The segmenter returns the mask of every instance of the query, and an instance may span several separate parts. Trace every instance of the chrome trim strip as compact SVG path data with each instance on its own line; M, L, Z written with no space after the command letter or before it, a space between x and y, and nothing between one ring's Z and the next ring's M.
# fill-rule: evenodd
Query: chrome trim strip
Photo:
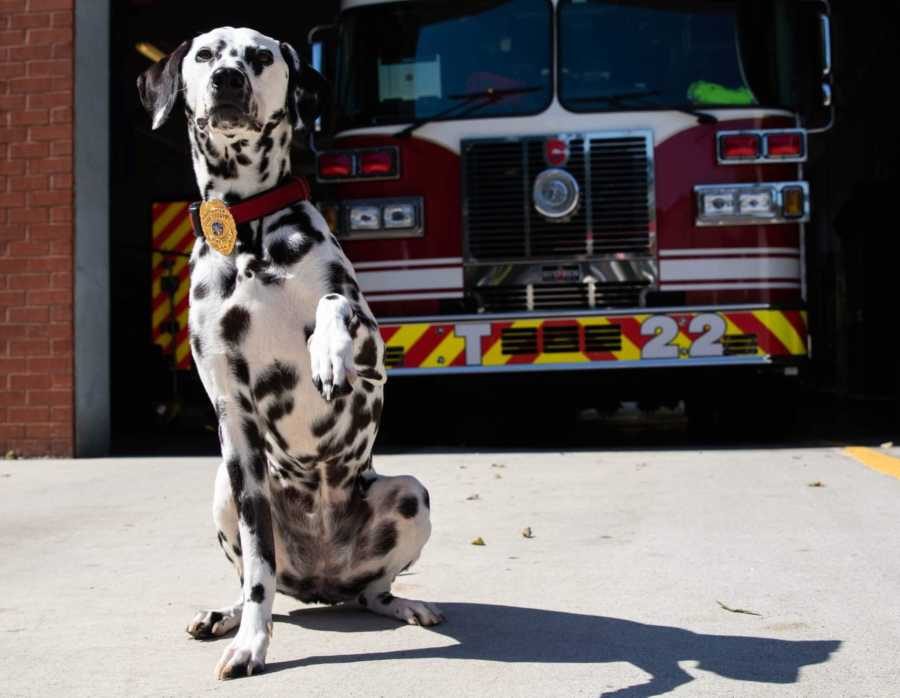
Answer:
M447 257L443 258L428 258L399 260L369 261L352 262L354 269L359 270L390 268L418 267L461 266L463 261L461 257Z
M719 305L640 307L608 309L608 310L557 311L471 314L461 315L402 316L377 318L380 325L392 325L418 323L443 323L495 321L542 318L572 318L617 316L678 313L719 312L751 311L758 310L795 310L799 308L777 306L764 303L760 304L741 304Z
M675 368L737 366L760 366L777 364L771 356L734 356L732 357L714 357L690 359L665 359L590 361L578 363L558 364L522 364L486 366L455 366L443 368L388 368L388 377L411 375L428 375L502 373L595 370L659 368ZM806 355L793 355L789 357L777 357L777 363L805 360Z
M801 128L791 129L771 129L719 131L716 135L716 152L718 165L772 164L795 163L806 162L808 150L807 143L807 131ZM759 137L763 153L761 157L757 158L724 159L722 155L722 138L734 135L753 135ZM772 157L767 154L767 140L765 136L770 134L774 135L781 134L796 134L801 136L802 144L802 155L789 157Z
M736 247L734 248L716 248L676 249L660 250L659 254L660 258L671 257L713 257L738 255L749 256L772 256L777 255L800 256L800 248L778 247Z

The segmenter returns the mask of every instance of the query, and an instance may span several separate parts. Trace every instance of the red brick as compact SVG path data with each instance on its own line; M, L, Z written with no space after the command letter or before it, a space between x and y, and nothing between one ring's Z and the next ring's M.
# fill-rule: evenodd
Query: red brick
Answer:
M10 143L13 144L21 142L25 140L27 136L27 130L22 127L15 128L7 127L2 127L0 130L0 142Z
M9 52L10 59L22 61L39 60L37 59L45 60L53 58L53 46L49 45L39 45L32 44L22 46L10 47Z
M4 80L9 81L25 74L26 70L26 64L19 62L4 61L6 62L0 62L0 80Z
M0 423L0 438L7 444L7 448L13 447L14 442L10 440L24 436L24 427L20 425L14 425L9 423L9 418L8 415L6 423Z
M71 389L73 386L73 379L71 375L55 375L51 376L52 382L52 387L56 389ZM54 420L60 419L62 421L55 413L52 416Z
M48 77L11 77L8 81L9 93L44 93L53 91L54 81ZM20 66L17 76L21 76L24 71L24 64L17 64Z
M70 424L72 421L72 415L73 413L71 405L65 406L51 406L51 418L52 422ZM70 376L68 380L72 380Z
M14 159L21 158L29 159L40 158L46 158L49 154L49 145L45 143L21 142L19 143L11 143L9 156Z
M51 224L58 224L61 226L64 224L71 224L73 215L71 206L58 206L60 207L55 207L50 210L50 220ZM69 226L64 226L68 229Z
M71 404L71 394L67 391L39 390L28 390L27 400L29 405L54 406L65 406Z
M28 43L32 45L57 44L62 43L71 42L72 38L72 30L57 28L55 29L33 29L28 32Z
M50 250L49 254L52 256L71 256L73 253L73 242L70 236L68 239L62 240L50 240Z
M10 340L9 345L9 352L11 356L22 356L26 357L35 356L45 356L50 354L50 341L42 339L20 339L16 340Z
M26 205L26 194L23 192L0 192L0 207L21 207Z
M27 369L27 363L25 359L21 358L9 358L0 356L0 376L9 375L16 372L25 372Z
M73 13L69 12L56 12L51 15L51 22L53 27L71 27L73 23Z
M0 31L0 46L20 46L25 43L26 33L24 30L19 29L17 30L10 30Z
M51 339L51 350L53 355L59 355L70 354L73 350L73 339L70 337L63 338Z
M44 324L49 323L49 308L45 306L41 307L27 306L29 307L21 307L9 308L7 312L7 318L9 323L40 323Z
M55 206L71 204L72 200L72 193L64 191L33 191L27 194L28 206Z
M45 208L40 208L27 207L23 208L8 209L7 211L9 224L42 223L47 223L49 220L49 209Z
M0 405L7 407L26 405L26 395L24 392L18 391L5 390L5 391L0 392Z
M22 424L40 422L48 422L50 413L48 406L11 406L8 410L8 418L11 423L17 423Z
M28 110L9 113L9 122L11 126L41 126L49 123L49 111L45 109Z
M37 241L42 240L68 240L71 236L71 226L63 224L37 225L31 225L29 232L29 240ZM51 220L52 218L52 212L57 209L51 209ZM59 223L66 223L64 221Z
M0 95L0 112L5 111L19 110L25 108L26 104L26 97L23 95Z
M71 60L74 54L72 41L64 43L57 43L52 46L52 57L56 59L67 59Z
M72 189L72 183L73 183L71 174L63 174L60 173L51 175L50 188L54 190L59 189Z
M54 289L52 290L32 290L27 293L26 301L30 305L52 305L58 303L71 303L71 289Z
M60 106L62 107L52 108L50 115L50 122L53 124L72 124L72 110L70 106ZM71 134L71 127L68 132Z
M5 13L24 12L26 8L26 0L0 0L0 11Z
M47 158L42 160L29 160L28 165L28 170L29 174L37 174L70 173L72 168L71 158Z
M44 243L37 243L21 241L15 241L10 243L7 252L7 256L12 257L31 257L49 254L50 250L49 246Z
M9 376L9 385L12 390L28 390L32 389L37 390L48 390L52 385L52 378L46 374L14 374Z
M28 10L33 12L35 11L58 10L71 10L73 7L73 0L28 0Z
M73 144L71 140L61 140L59 141L55 141L50 144L50 155L54 157L67 156L71 156L73 152Z
M28 371L33 372L44 372L55 375L71 375L72 371L71 359L64 357L27 357L28 361Z
M51 426L48 424L25 424L25 437L45 440L49 440L51 437Z
M25 160L0 160L0 174L5 175L20 175L24 174L27 168ZM0 133L6 129L0 128Z
M9 290L25 290L46 289L50 288L50 277L45 274L13 274L8 277Z
M72 263L70 257L51 257L47 256L28 260L26 260L26 271L44 271L48 272L61 271L69 271L72 267Z
M27 104L28 108L50 108L62 106L71 106L73 99L71 92L54 92L56 93L36 94L31 94L27 95Z
M32 60L27 63L27 75L36 77L47 76L71 76L73 70L72 61L65 59L53 59L49 60Z
M9 189L12 191L26 191L45 190L49 188L50 180L49 176L43 175L27 175L25 176L17 176L9 178Z
M23 306L25 302L25 296L24 292L18 291L0 291L0 307ZM0 331L4 326L0 325Z
M49 14L25 13L27 14L17 14L11 16L9 26L13 29L21 29L44 28L50 26L52 16Z

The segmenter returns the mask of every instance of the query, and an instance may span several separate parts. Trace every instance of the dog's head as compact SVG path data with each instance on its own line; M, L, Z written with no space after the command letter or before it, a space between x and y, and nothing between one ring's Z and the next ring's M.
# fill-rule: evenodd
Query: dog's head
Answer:
M152 116L154 130L162 125L170 114L179 96L183 97L190 116L198 127L215 131L259 131L265 123L284 113L295 129L312 127L326 96L327 84L323 77L303 60L292 46L247 28L221 27L184 42L177 49L140 75L137 82L142 104Z

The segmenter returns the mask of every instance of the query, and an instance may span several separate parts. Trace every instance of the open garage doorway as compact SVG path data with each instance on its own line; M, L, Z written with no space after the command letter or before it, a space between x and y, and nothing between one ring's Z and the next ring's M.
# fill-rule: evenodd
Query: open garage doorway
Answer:
M288 42L309 58L306 36L313 26L334 20L337 2L253 3L225 1L211 4L166 0L133 0L112 5L111 118L111 207L110 230L112 447L114 452L177 453L213 452L218 448L214 415L191 362L187 334L187 256L194 239L186 217L186 202L198 200L182 109L177 106L170 121L154 132L140 103L135 85L136 78L159 56L169 53L185 39L221 25L247 26ZM310 158L298 147L293 171L300 172L309 166Z

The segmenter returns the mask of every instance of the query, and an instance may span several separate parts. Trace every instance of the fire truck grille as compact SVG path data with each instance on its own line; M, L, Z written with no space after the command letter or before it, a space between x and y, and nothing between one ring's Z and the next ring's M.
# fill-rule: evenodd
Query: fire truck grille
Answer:
M641 294L648 286L643 283L599 284L589 282L585 283L516 285L484 287L478 287L471 290L480 308L490 312L502 312L570 309L604 307L634 307L641 304Z
M549 167L544 160L545 137L531 137L518 140L472 140L463 142L464 228L467 261L516 260L603 256L617 253L652 254L654 214L652 183L652 146L650 134L609 134L597 133L569 140L569 159L563 167L576 179L581 192L581 203L570 217L561 221L547 219L535 210L532 201L533 182L538 174Z
M585 326L574 324L546 325L541 328L506 328L501 333L501 354L510 356L546 353L571 353L576 352L601 353L621 350L621 327L617 324Z
M384 354L384 363L387 368L392 368L402 366L404 362L404 351L402 347L396 346L386 347Z

